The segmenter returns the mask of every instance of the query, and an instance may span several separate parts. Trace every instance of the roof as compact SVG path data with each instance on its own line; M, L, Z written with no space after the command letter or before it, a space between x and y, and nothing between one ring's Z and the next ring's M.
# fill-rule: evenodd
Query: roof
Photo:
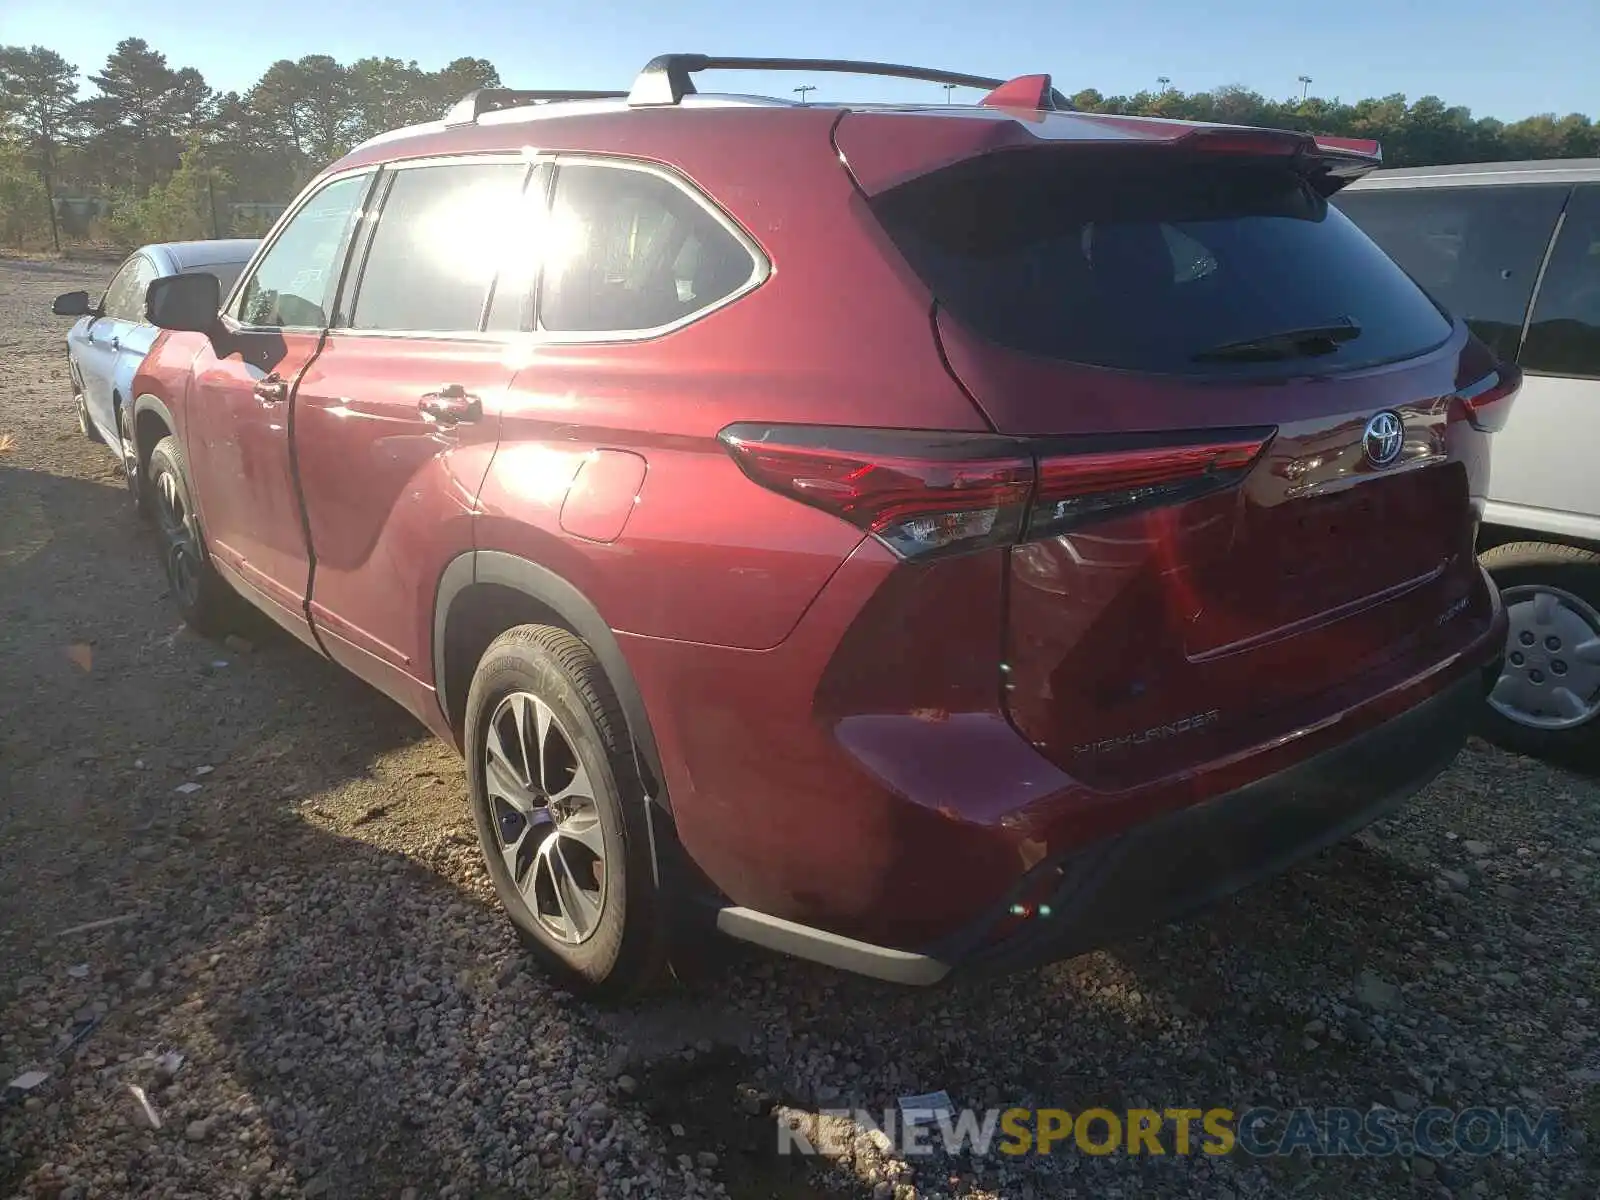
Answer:
M1145 143L1197 144L1190 140L1201 136L1208 148L1243 149L1247 141L1258 152L1264 139L1278 139L1277 153L1293 149L1287 138L1343 176L1370 170L1382 160L1378 143L1199 122L1076 112L1046 74L1024 75L1007 80L890 63L824 59L723 58L697 54L668 54L649 61L629 91L525 91L501 88L481 89L463 98L442 119L381 134L360 144L330 170L398 158L510 148L522 140L515 131L532 123L555 121L537 136L545 149L557 149L579 119L585 132L638 128L638 120L677 122L669 114L696 112L722 130L730 127L706 110L775 110L813 114L837 130L840 113L870 113L885 117L916 115L926 137L932 126L986 151L1028 142ZM834 71L987 89L977 104L906 104L812 103L760 96L699 93L690 77L704 70Z
M1546 183L1572 183L1600 180L1600 158L1577 158L1448 164L1374 171L1349 186L1351 190L1432 186L1475 186L1541 182Z
M244 263L250 258L259 244L259 239L214 239L179 242L160 243L148 248L152 249L158 247L166 253L180 272L222 263Z
M657 132L691 121L711 121L724 136L738 128L753 136L765 136L745 122L765 112L792 129L791 121L809 121L834 131L840 153L851 159L844 129L865 120L894 123L892 160L906 159L896 177L908 177L936 158L948 161L1009 146L1050 143L1167 145L1259 141L1300 142L1343 174L1368 171L1380 161L1377 144L1210 122L980 104L802 104L788 100L742 95L691 94L671 106L637 106L624 99L588 99L531 103L487 111L468 122L441 120L394 130L365 141L328 169L328 173L384 161L496 150L589 149L588 141L639 144L637 121L648 121ZM888 185L887 167L879 170L879 187ZM865 187L857 158L850 164ZM938 151L924 144L931 141L943 144ZM761 128L769 133L774 129L763 120Z

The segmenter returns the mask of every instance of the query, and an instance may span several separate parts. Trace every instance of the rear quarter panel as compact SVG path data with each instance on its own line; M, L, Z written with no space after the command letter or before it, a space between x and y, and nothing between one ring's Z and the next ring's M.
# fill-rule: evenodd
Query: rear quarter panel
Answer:
M1488 494L1491 503L1536 512L1504 515L1520 520L1547 521L1552 533L1568 517L1590 537L1600 539L1600 488L1594 477L1600 462L1600 380L1525 374L1508 423L1493 438ZM1488 514L1490 520L1502 519L1494 508Z

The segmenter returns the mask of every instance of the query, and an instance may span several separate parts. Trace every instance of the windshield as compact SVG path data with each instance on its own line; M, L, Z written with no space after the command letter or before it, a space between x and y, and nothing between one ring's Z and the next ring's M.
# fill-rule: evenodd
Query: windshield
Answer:
M1154 373L1259 373L1291 355L1219 356L1211 351L1296 330L1340 326L1360 331L1294 368L1327 372L1411 357L1441 344L1452 329L1447 318L1380 249L1291 170L1276 165L1198 162L1193 158L1114 162L1085 153L1064 156L1021 152L999 155L902 185L874 202L881 221L939 301L985 336L1018 350L1093 365Z

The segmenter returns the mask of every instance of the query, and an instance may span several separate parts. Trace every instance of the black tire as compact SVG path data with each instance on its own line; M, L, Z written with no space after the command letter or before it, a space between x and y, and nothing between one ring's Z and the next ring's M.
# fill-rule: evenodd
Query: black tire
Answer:
M186 624L203 635L214 636L227 631L237 610L235 594L214 569L192 504L183 451L177 439L169 435L158 442L151 452L146 481L169 586Z
M125 405L117 404L116 409L116 418L122 445L120 450L127 492L135 513L141 520L150 521L153 515L149 497L150 491L145 471L140 467L136 440L132 420Z
M1594 635L1600 636L1600 553L1569 545L1533 542L1512 542L1490 548L1479 557L1501 590L1509 608L1530 603L1535 591L1556 592L1561 598L1564 619L1582 617ZM1483 735L1502 746L1534 757L1587 766L1600 760L1600 712L1566 728L1544 728L1514 718L1493 702L1485 706ZM1557 667L1570 678L1579 666L1559 657L1559 652L1537 642L1522 644L1524 634L1513 628L1508 641L1508 673L1516 670L1540 671L1542 684L1555 684ZM1600 695L1586 686L1580 699L1594 703ZM1513 662L1512 655L1523 655L1522 663ZM1526 656L1538 653L1538 663ZM1592 667L1583 674L1592 678Z
M487 649L473 677L466 704L465 741L470 796L481 849L498 897L525 944L546 969L570 990L592 998L622 999L653 985L663 976L667 941L666 908L655 879L649 820L625 721L612 686L588 646L565 629L526 624L504 632ZM505 802L491 798L487 760L491 721L500 720L524 696L543 703L588 779L604 847L600 912L584 941L563 941L552 932L511 873L521 863L514 844L555 838L556 827L527 820L516 839L518 816ZM521 877L524 887L533 888L531 864ZM577 871L568 866L568 879L576 883Z

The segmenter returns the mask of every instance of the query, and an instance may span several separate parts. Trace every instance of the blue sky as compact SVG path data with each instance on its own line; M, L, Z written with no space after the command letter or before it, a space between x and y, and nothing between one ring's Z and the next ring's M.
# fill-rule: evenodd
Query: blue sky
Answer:
M346 61L374 54L415 60L428 69L465 54L489 58L510 86L625 88L640 65L659 52L682 50L728 55L769 55L882 59L997 76L1049 71L1066 94L1090 85L1110 94L1155 86L1160 75L1189 92L1237 82L1277 97L1299 93L1298 74L1313 76L1313 93L1350 100L1401 91L1414 98L1431 92L1483 115L1512 119L1541 112L1600 114L1600 0L1336 0L1315 13L1291 0L1157 0L1080 4L1027 0L988 5L959 0L583 0L579 3L497 0L442 4L435 0L273 0L250 6L182 0L0 0L0 43L46 44L86 71L98 68L119 37L142 36L177 66L197 66L214 86L243 89L274 59L322 52ZM839 77L799 78L728 74L707 78L702 88L785 94L800 82L819 85L813 99L940 99L935 86ZM250 11L271 11L271 21L244 30Z

